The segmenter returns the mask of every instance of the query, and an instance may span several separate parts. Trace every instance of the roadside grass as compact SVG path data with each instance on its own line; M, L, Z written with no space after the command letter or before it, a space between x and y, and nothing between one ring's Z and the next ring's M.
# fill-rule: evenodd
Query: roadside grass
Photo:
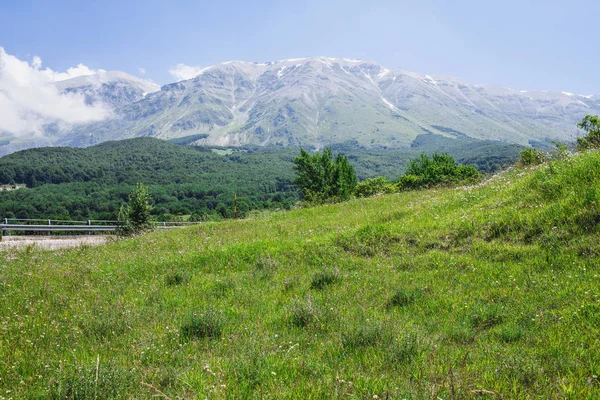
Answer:
M0 399L43 398L258 398L445 398L600 398L600 153L586 153L530 169L508 171L476 187L409 192L266 215L259 218L207 224L120 241L102 246L47 252L29 248L0 255Z

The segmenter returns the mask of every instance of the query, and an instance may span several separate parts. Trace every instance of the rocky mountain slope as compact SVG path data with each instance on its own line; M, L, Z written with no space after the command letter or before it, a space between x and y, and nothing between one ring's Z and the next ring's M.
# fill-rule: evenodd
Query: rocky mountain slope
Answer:
M231 146L247 144L268 145L298 145L317 148L353 139L366 148L398 148L409 146L419 133L434 133L449 137L470 137L480 139L505 141L525 145L554 139L573 140L578 133L575 124L586 114L600 114L600 96L585 96L566 92L538 91L530 92L490 85L475 85L457 78L425 75L398 69L389 69L370 61L319 57L266 63L232 61L206 68L195 78L166 85L158 89L138 78L121 80L123 73L109 73L104 77L96 76L82 77L59 83L62 90L83 93L88 102L102 101L114 108L113 116L101 121L77 126L68 131L52 132L54 144L72 146L86 146L104 141L146 136L167 139L197 135L196 144L223 145Z
M103 71L96 74L77 77L63 81L56 82L55 86L63 93L77 93L83 95L87 104L94 104L100 102L114 108L126 105L143 99L146 95L160 90L159 86L147 81L120 71Z
M419 133L430 132L452 137L465 136L527 144L533 140L556 139L572 139L577 133L574 125L585 113L600 112L600 97L575 95L570 93L541 91L529 92L488 85L474 85L456 78L424 75L397 69L388 69L369 61L319 57L267 63L229 62L207 68L196 78L167 85L137 102L118 108L115 118L80 127L61 140L63 144L81 146L107 140L143 136L151 136L165 139L197 134L207 134L197 143L224 145L256 144L297 145L320 147L329 144L354 139L364 146L381 147L401 147L409 145Z

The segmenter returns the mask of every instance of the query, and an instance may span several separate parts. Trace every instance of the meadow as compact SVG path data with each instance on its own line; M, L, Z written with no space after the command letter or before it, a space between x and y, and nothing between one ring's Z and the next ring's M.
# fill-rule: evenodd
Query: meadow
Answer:
M48 252L32 248L0 253L0 399L110 399L158 397L168 399L311 399L334 398L367 399L557 398L590 399L600 398L600 152L587 152L527 169L511 169L476 186L413 191L283 212L266 212L251 218L210 223L174 231L153 233L100 246Z

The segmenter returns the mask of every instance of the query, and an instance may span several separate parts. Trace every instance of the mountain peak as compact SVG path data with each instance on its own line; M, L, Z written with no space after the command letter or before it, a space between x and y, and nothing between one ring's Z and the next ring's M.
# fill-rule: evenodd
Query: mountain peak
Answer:
M85 146L103 141L145 136L167 139L189 136L198 138L196 144L230 146L248 144L262 145L299 146L318 148L342 142L353 141L364 147L397 148L410 146L419 134L434 134L452 138L463 137L510 142L526 145L533 141L572 140L578 133L576 124L585 114L600 114L600 96L579 96L567 91L523 91L495 85L476 85L455 77L412 72L397 68L388 68L369 60L328 57L306 57L267 62L230 61L203 68L191 68L196 77L159 87L142 79L117 71L104 72L55 83L63 92L82 94L88 103L101 102L113 107L113 116L102 121L74 127L71 131L54 136L57 144Z

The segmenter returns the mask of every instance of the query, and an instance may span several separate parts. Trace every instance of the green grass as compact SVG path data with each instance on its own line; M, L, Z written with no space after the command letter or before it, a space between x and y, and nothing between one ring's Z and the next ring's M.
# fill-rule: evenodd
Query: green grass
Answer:
M0 256L0 398L207 398L306 399L337 398L505 398L600 398L600 153L587 153L532 169L509 171L477 187L409 192L266 215L252 219L214 223L134 238L99 247L50 252L29 249Z

